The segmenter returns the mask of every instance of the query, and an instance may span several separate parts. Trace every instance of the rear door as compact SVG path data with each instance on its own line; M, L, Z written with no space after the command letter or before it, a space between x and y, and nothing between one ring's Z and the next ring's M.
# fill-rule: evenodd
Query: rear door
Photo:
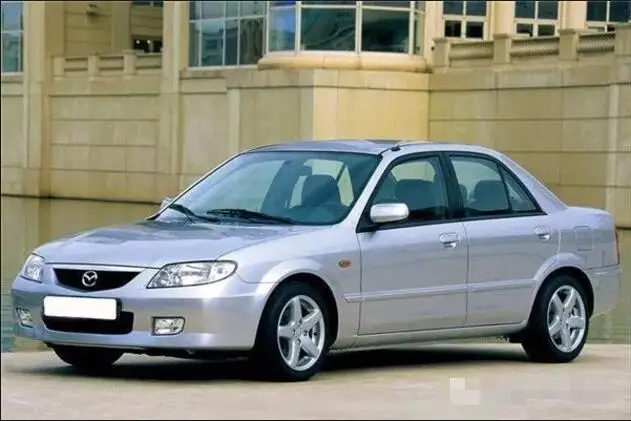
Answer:
M460 212L469 244L467 311L466 326L473 326L521 322L528 317L537 273L543 265L557 254L560 235L551 222L551 218L542 211L532 196L512 172L499 161L486 155L471 153L448 153L448 160L455 176L450 178L458 183Z

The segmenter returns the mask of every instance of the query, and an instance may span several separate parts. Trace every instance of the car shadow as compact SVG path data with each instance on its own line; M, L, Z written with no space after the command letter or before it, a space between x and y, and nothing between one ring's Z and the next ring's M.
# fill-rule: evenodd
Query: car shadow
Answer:
M498 364L527 362L527 358L519 346L509 345L494 347L473 344L464 346L424 346L412 348L402 348L336 353L329 356L322 370L324 376L328 377L355 371L395 368L433 368L437 365L467 365L476 364L485 366ZM14 368L10 371L22 374L57 377L61 376L112 379L190 382L200 382L229 380L260 381L261 377L246 360L240 359L207 361L152 357L124 357L105 373L82 373L56 359L59 364L24 368Z

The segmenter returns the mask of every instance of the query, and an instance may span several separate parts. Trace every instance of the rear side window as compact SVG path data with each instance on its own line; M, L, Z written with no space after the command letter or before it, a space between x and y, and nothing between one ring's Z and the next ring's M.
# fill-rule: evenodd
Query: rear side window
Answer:
M468 156L451 156L450 159L454 169L459 186L460 193L464 207L465 216L491 216L529 213L537 210L537 206L517 181L512 174L500 167L493 160Z

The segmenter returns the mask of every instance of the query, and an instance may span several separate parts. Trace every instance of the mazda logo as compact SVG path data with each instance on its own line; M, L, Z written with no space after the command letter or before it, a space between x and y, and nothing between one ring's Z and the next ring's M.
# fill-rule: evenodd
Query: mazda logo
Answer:
M93 287L96 283L98 279L98 274L94 271L86 271L82 276L81 283L86 287Z

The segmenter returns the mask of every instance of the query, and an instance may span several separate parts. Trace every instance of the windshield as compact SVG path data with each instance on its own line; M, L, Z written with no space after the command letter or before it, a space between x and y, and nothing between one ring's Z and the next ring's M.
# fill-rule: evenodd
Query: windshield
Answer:
M256 223L285 224L328 225L342 221L349 212L378 164L380 156L342 152L287 151L256 151L237 156L213 172L178 199L174 208L169 207L157 219L178 219L187 218L200 221L224 221L236 219Z

